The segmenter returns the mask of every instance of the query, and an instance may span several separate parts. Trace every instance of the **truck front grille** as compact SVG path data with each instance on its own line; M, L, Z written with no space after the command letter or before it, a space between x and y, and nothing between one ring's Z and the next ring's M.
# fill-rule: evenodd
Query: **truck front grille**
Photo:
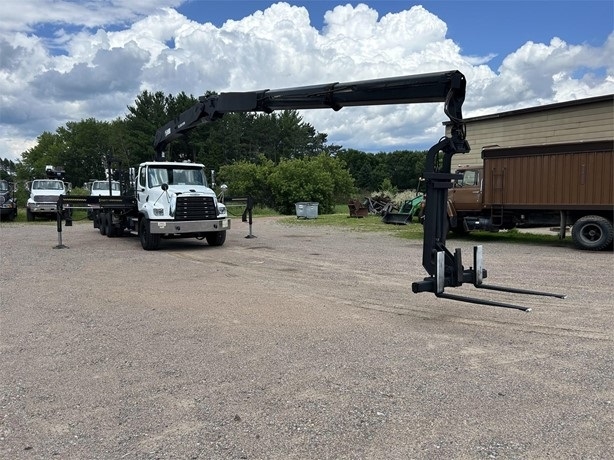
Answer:
M57 195L34 195L33 200L37 203L57 203L59 196Z
M199 196L178 196L177 198L175 216L175 220L182 221L207 220L212 220L217 218L217 211L213 197Z

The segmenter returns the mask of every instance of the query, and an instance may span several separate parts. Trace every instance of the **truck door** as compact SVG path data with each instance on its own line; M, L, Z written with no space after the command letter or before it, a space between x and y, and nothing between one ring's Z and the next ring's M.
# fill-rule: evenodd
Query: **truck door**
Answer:
M463 178L455 182L453 188L449 190L449 199L453 204L457 212L463 212L477 210L481 210L482 206L482 169L480 168L460 170L456 172L459 174L463 173Z
M147 190L146 175L147 167L140 167L137 182L137 191L136 196L137 194L138 208L140 209L145 204L147 197Z

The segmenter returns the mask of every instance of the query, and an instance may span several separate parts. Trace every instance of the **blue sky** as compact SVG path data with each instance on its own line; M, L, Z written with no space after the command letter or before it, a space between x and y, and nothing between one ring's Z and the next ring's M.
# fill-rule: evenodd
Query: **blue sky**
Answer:
M123 116L143 90L200 95L208 91L248 91L416 74L459 69L468 79L467 95L463 110L466 117L614 93L614 1L387 1L367 0L363 2L331 1L130 0L3 0L0 17L0 158L19 159L44 131L54 132L68 122L91 118L110 120ZM319 132L327 133L329 143L371 152L429 148L443 134L441 105L348 108L337 113L306 111L301 116Z

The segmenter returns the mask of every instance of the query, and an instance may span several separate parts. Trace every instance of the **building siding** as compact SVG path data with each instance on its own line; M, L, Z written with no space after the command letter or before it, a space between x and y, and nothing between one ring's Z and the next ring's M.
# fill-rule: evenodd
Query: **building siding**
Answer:
M466 119L467 139L471 147L470 153L455 156L454 164L482 165L481 151L485 147L492 146L511 147L529 145L598 140L609 140L614 138L614 95L555 104L480 117ZM450 124L446 123L446 135L450 134Z

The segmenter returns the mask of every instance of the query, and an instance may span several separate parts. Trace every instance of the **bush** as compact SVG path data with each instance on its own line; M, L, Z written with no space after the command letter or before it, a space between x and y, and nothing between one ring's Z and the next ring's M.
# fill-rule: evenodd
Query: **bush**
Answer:
M278 165L274 165L270 160L263 160L258 164L241 162L221 167L219 178L229 186L228 195L234 197L251 195L255 199L256 203L268 206L283 214L292 214L295 210L295 202L318 202L320 212L324 214L333 212L336 203L347 201L354 192L353 180L342 161L323 154L316 157L301 159L282 160Z
M273 202L270 188L268 184L268 177L271 173L274 167L273 162L261 157L259 163L251 163L246 161L242 161L229 165L222 166L219 173L218 178L219 183L223 183L228 186L227 197L235 198L252 196L257 204L273 207Z

